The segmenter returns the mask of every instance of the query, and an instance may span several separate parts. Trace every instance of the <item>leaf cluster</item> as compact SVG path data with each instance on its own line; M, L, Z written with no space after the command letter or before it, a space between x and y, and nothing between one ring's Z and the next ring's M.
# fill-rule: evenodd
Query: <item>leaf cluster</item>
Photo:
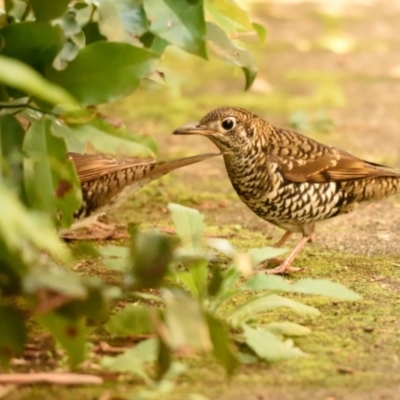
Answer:
M103 367L118 372L128 372L138 375L157 390L164 387L168 374L182 364L174 360L174 354L191 354L195 352L210 352L230 375L242 364L263 360L269 363L305 355L295 344L293 338L308 334L310 329L296 323L285 321L260 322L259 316L272 310L284 307L309 318L318 317L319 311L315 308L277 293L298 293L326 296L341 300L354 301L360 299L359 295L342 285L326 280L304 279L291 283L279 276L271 276L256 270L259 262L279 255L283 250L273 248L251 249L246 253L238 252L226 239L205 239L203 215L196 210L170 203L169 208L180 243L178 247L173 238L152 234L134 233L134 239L130 249L116 246L102 248L102 253L106 256L109 267L123 271L127 290L141 288L159 288L159 294L137 294L138 302L129 304L109 319L105 327L113 336L122 337L149 334L153 336L135 347L116 357L105 356L102 363ZM148 364L157 366L155 378L151 378L148 371ZM228 261L225 267L216 259L217 255L225 257ZM153 254L150 258L142 257L142 254ZM246 300L241 300L244 293Z
M82 361L87 319L106 315L110 300L117 294L99 279L82 279L69 269L74 257L57 236L56 228L68 228L74 220L74 215L81 205L81 190L74 166L67 156L69 152L92 151L146 158L154 156L158 148L153 138L129 132L121 122L110 119L98 112L97 106L131 94L146 79L158 79L163 76L158 70L165 49L170 45L207 59L211 50L209 44L223 38L234 51L224 55L223 60L244 69L247 88L254 80L256 69L250 54L234 37L241 33L263 33L262 28L251 23L246 13L232 1L154 0L56 0L5 0L0 11L0 294L0 326L8 326L0 332L0 359L6 361L23 350L26 334L26 320L21 308L53 333L68 351L73 366ZM153 247L165 244L167 253L169 244L154 240ZM139 235L136 243L139 254L142 244ZM156 263L157 259L148 259L147 263ZM143 281L149 272L143 269ZM211 30L219 29L217 36Z

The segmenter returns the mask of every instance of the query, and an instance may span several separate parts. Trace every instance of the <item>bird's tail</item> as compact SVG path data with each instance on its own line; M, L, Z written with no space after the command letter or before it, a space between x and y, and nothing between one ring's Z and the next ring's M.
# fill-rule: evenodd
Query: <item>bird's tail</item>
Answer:
M193 164L197 163L204 160L221 155L221 153L205 153L207 154L202 154L194 156L159 162L154 162L151 169L145 177L152 179L156 179L176 169Z

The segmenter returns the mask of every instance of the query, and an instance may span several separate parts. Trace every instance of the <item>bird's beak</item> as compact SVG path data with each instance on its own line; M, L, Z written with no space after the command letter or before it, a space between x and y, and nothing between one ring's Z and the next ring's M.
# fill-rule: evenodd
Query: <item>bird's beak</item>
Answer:
M199 123L192 123L180 127L175 130L174 130L173 134L176 135L197 135L210 136L216 133L215 132L214 130L213 130L200 125Z

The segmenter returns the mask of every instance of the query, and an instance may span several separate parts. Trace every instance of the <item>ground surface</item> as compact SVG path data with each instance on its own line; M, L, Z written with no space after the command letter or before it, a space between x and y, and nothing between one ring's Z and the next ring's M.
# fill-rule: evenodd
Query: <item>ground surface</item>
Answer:
M244 79L216 61L209 63L178 53L169 52L163 68L172 86L161 88L149 85L134 96L109 108L107 112L123 119L132 130L155 135L159 143L161 159L214 151L214 145L203 138L173 137L169 133L179 125L201 118L206 112L218 106L231 105L249 108L271 122L287 126L291 121L297 124L297 129L326 143L336 145L372 161L400 167L400 48L399 29L400 5L389 1L372 3L338 2L334 9L324 9L319 4L256 3L251 7L256 20L268 26L269 36L266 44L261 50L254 44L260 72L252 90L247 93L241 91ZM300 277L328 278L347 285L363 295L363 300L356 303L336 303L322 298L304 297L301 301L319 307L321 314L320 318L308 320L284 311L267 314L265 321L289 319L310 327L314 333L295 342L310 356L273 365L259 364L243 367L232 380L225 379L222 371L212 360L195 358L171 399L187 399L190 393L200 393L210 399L298 400L307 399L339 400L400 399L400 198L394 198L370 205L352 214L320 225L314 241L300 254L295 265L305 267ZM167 202L175 202L198 208L204 212L209 232L232 235L232 242L239 248L261 247L275 241L282 232L253 215L238 199L231 188L221 159L215 159L174 173L148 186L110 218L122 223L128 221L140 223L142 227L171 225L166 208ZM44 393L28 388L11 394L9 399L47 398L69 399L73 397L84 399L100 398L106 389L51 389ZM136 386L123 384L110 388L110 396L121 398ZM182 64L182 71L178 73L171 67ZM333 122L335 127L327 132L321 132ZM295 238L290 240L288 247L295 244Z
M169 132L179 125L201 118L205 113L218 106L231 105L249 108L273 123L287 126L290 120L298 116L308 118L314 126L305 132L326 143L336 145L369 160L400 167L400 59L398 31L399 6L389 2L347 4L334 10L324 9L318 5L292 4L274 4L267 5L255 4L253 13L268 27L269 37L266 46L255 52L261 71L250 93L240 92L240 79L223 67L219 69L191 59L195 66L204 69L201 79L188 75L190 84L182 77L176 78L176 93L162 91L168 110L166 117L152 118L154 111L142 106L130 110L131 126L139 130L144 126L151 132ZM303 276L333 279L352 287L364 296L362 303L333 306L329 301L312 299L305 302L319 305L323 317L305 323L313 329L313 335L299 341L299 345L310 354L310 358L282 363L272 366L260 365L244 368L231 383L224 382L221 373L199 364L187 378L190 388L213 399L297 399L400 399L400 294L400 267L391 263L400 263L400 205L398 196L385 201L367 206L350 215L338 218L320 225L315 240L299 257L296 265L306 267ZM221 160L216 159L175 173L136 198L125 211L132 218L161 225L169 223L161 205L146 210L145 216L132 211L139 205L151 204L151 197L156 190L163 199L197 207L202 210L211 229L236 234L232 241L239 247L247 248L275 242L282 231L265 223L246 209L233 193ZM215 150L214 145L203 138L175 137L159 134L160 156L185 155ZM320 132L325 119L334 121L335 127L327 133ZM179 62L181 56L173 54L167 62ZM266 317L271 319L288 318L287 314ZM181 392L175 398L185 398ZM298 129L308 128L299 124Z

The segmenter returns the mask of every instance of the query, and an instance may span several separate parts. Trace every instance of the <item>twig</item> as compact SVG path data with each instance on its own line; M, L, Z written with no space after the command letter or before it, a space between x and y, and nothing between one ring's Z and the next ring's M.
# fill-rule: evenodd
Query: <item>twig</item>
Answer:
M103 384L103 379L100 377L92 375L77 374L71 373L58 373L50 372L48 373L10 374L0 374L0 384L32 384L45 383L61 385L98 385Z

